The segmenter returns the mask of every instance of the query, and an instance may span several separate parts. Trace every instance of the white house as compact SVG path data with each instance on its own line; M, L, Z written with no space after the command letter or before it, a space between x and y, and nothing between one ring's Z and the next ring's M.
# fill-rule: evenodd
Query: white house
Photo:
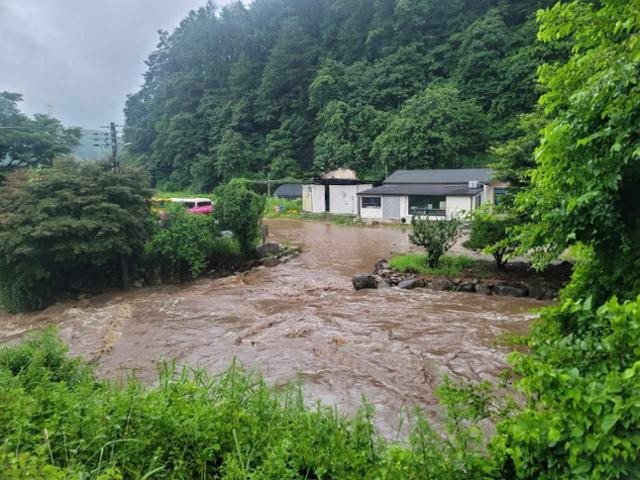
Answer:
M485 202L493 203L499 200L500 195L504 194L508 185L492 180L493 170L486 168L468 168L464 169L398 170L386 179L382 185L358 192L360 200L360 217L368 219L409 222L413 215L434 220L454 216L463 212L471 212Z
M346 169L339 169L327 173L315 180L313 184L302 185L303 212L359 215L359 203L358 194L373 187L371 183L364 183L358 179L354 171Z

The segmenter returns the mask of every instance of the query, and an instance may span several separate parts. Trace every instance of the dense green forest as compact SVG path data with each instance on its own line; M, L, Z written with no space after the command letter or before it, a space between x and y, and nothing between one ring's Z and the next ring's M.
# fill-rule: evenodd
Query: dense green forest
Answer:
M161 32L157 50L149 56L143 87L128 98L125 109L130 161L149 167L155 180L163 187L207 189L238 176L302 177L343 166L354 168L361 177L379 178L396 168L454 167L486 164L492 160L491 147L519 136L519 116L532 111L540 94L536 81L537 67L564 54L560 43L536 43L535 11L554 3L546 0L284 0L256 0L247 6L238 2L218 10L212 2L190 13L172 33Z

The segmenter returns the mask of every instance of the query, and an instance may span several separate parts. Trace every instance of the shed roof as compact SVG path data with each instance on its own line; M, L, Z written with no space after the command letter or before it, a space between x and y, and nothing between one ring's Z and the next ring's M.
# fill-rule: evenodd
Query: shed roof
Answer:
M469 188L468 183L448 184L406 184L386 184L360 192L358 195L423 195L446 196L474 196L481 192L483 188Z
M274 196L279 197L285 197L296 198L302 196L302 185L298 184L281 184L274 192Z
M398 170L388 177L384 182L386 184L398 184L402 183L417 184L442 184L467 183L474 180L479 182L488 183L491 179L494 173L492 169L488 168L464 168L462 169L436 169L414 170Z

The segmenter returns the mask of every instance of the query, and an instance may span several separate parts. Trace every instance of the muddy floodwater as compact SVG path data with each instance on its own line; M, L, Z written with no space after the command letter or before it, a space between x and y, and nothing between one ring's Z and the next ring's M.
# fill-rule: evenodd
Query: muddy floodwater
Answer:
M534 300L463 293L389 289L353 291L350 280L353 273L371 271L376 260L410 248L406 232L391 228L359 228L296 220L270 220L270 240L300 245L304 251L298 258L270 269L263 268L219 280L204 279L186 284L138 289L127 293L108 293L93 298L57 304L37 314L0 317L0 342L17 341L24 333L54 323L73 353L96 361L99 375L116 379L134 368L138 377L151 382L155 377L159 360L172 358L216 372L227 368L234 357L264 373L272 383L301 377L307 396L352 413L365 397L375 408L381 432L389 435L397 425L400 412L418 405L433 416L437 405L433 392L443 374L474 380L494 379L506 366L507 349L494 344L497 336L504 333L526 333L531 320L531 310L545 304Z

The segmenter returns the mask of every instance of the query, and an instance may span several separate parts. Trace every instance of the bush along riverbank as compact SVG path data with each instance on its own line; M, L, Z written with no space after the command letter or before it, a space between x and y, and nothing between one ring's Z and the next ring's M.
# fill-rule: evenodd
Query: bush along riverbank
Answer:
M220 277L262 265L274 265L281 259L296 255L297 249L270 246L267 254L264 246L256 250L264 209L264 198L247 189L243 183L232 181L216 190L217 205L212 215L197 215L188 213L179 205L170 206L167 211L152 213L150 206L151 191L148 187L148 180L142 172L127 168L116 174L105 164L84 164L64 159L47 168L15 172L7 176L0 193L0 308L12 312L42 309L58 299L75 298L114 289L171 283L205 276Z
M453 291L517 297L528 297L540 300L552 300L571 277L572 266L568 261L551 265L541 272L535 272L528 263L514 261L503 268L496 268L495 263L482 260L476 260L465 257L446 256L442 258L441 264L435 268L430 268L425 264L423 255L407 254L392 258L390 262L384 259L376 263L371 274L356 274L352 279L354 289L396 287L403 289L426 288L439 291Z

